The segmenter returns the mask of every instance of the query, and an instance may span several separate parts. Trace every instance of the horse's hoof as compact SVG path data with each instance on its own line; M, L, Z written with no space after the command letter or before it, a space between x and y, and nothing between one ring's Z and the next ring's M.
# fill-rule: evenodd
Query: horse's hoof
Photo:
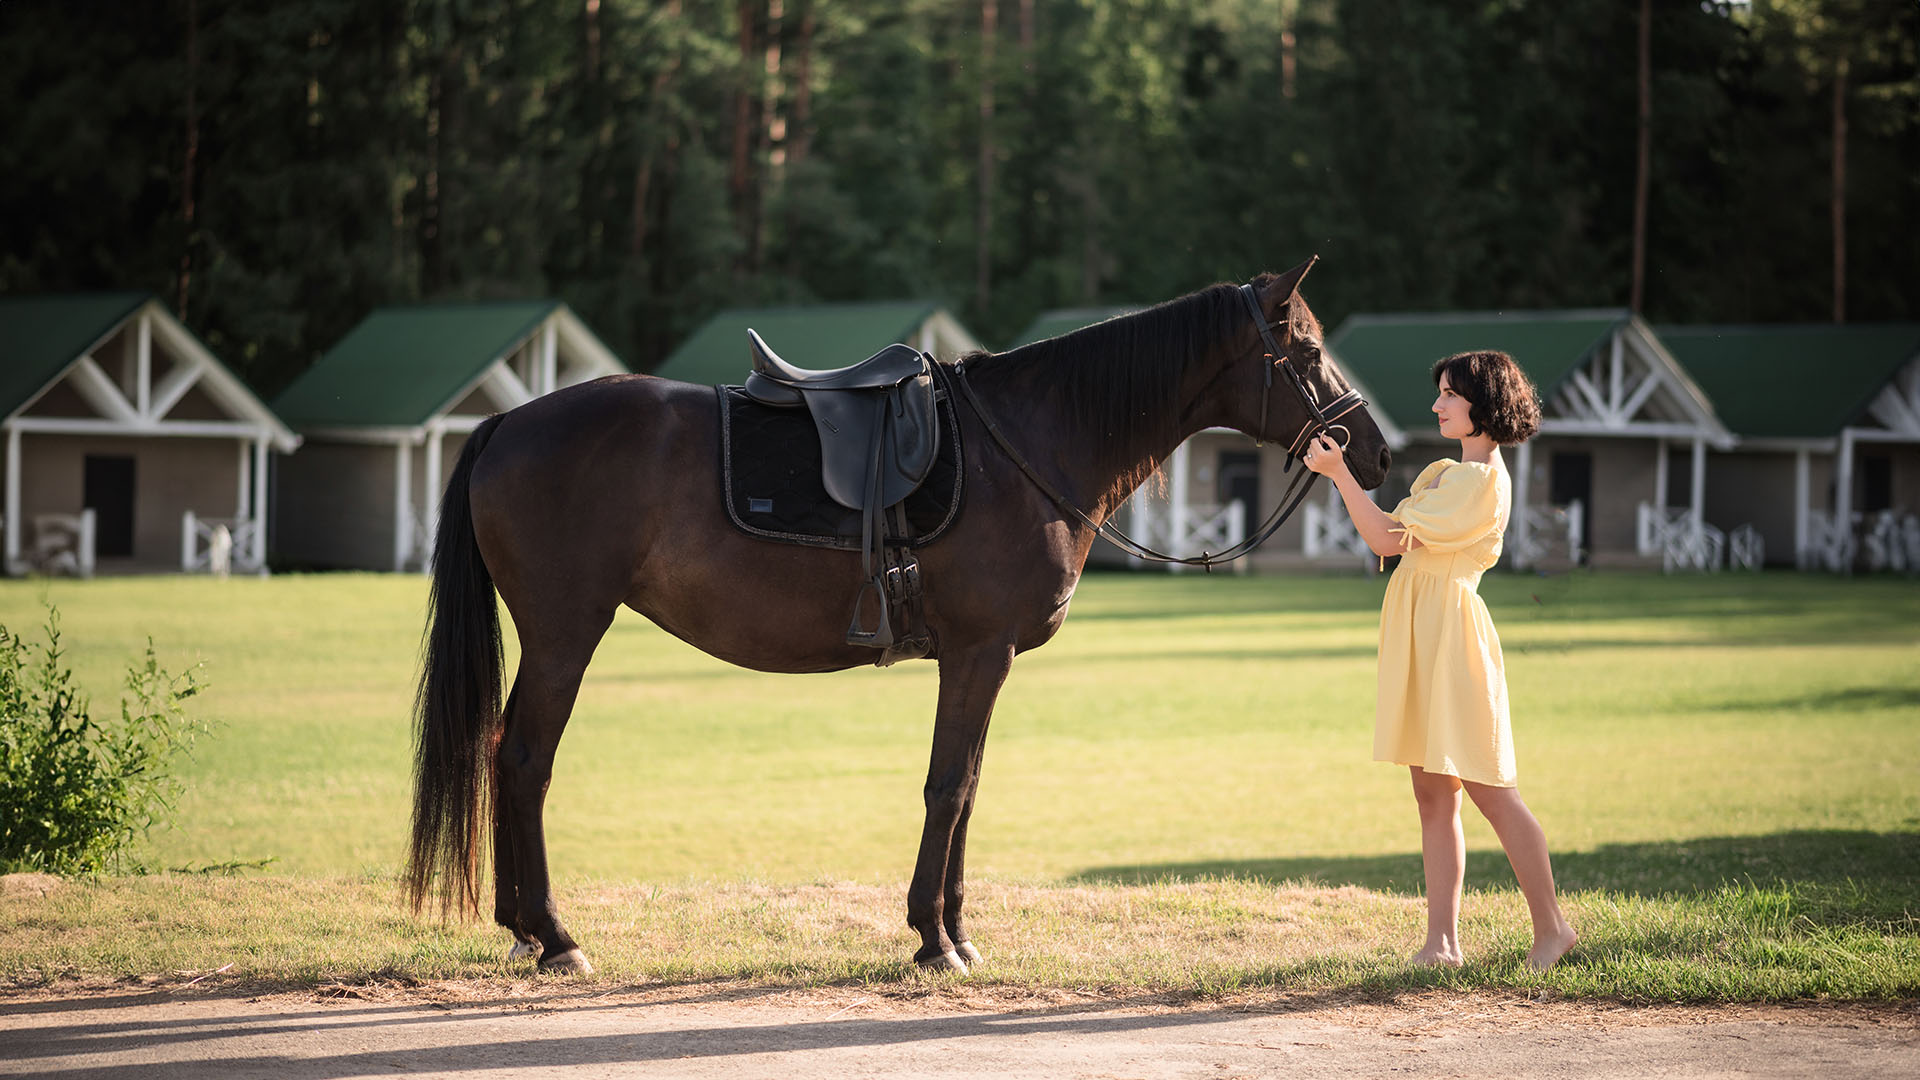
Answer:
M550 958L542 959L538 965L541 972L549 974L574 975L592 974L593 968L581 951L575 948Z
M538 941L516 941L505 958L509 961L514 961L538 957L543 948Z
M960 942L955 945L955 951L961 960L970 967L981 965L982 957L978 950L969 942Z
M963 976L968 973L968 966L955 951L950 950L934 956L916 960L920 968L931 973L950 973Z

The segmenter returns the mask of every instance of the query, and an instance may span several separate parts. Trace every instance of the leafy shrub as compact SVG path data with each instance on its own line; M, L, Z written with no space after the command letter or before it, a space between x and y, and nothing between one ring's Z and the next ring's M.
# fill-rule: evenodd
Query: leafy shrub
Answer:
M173 676L159 667L150 638L143 663L129 666L118 720L94 717L63 659L58 611L49 606L45 642L36 661L29 643L0 624L0 870L42 870L65 874L98 872L121 862L125 848L171 809L180 784L171 771L176 755L189 749L204 725L186 717L181 703L201 690L191 670Z

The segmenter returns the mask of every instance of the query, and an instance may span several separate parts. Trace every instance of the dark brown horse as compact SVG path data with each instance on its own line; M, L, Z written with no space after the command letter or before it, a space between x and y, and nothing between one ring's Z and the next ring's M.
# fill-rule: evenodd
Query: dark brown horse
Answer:
M590 971L587 960L559 920L550 887L542 814L553 762L591 655L623 603L694 646L736 665L771 672L825 672L874 663L874 651L845 643L846 609L862 578L860 553L775 543L746 536L730 524L719 490L719 413L712 389L644 376L616 376L558 391L483 423L466 443L444 497L433 562L430 622L419 694L416 792L408 889L415 906L437 891L443 905L478 911L483 830L492 829L496 920L517 938L511 956L537 955L544 971ZM1287 444L1310 418L1301 394L1271 375L1256 323L1238 288L1220 286L1013 352L968 357L964 370L981 403L1036 472L1094 521L1105 520L1188 435L1220 425ZM940 676L921 844L907 899L907 922L921 934L920 965L962 971L979 960L962 917L965 842L990 715L1015 655L1046 643L1061 626L1095 535L1024 476L986 433L980 415L963 403L956 408L966 452L964 504L953 527L920 551L926 619ZM1320 348L1321 329L1297 291L1307 266L1254 282L1280 348L1322 403L1349 389ZM1363 410L1347 416L1349 465L1363 484L1376 487L1387 473L1388 448ZM495 588L512 615L523 649L516 678L502 708L502 651Z

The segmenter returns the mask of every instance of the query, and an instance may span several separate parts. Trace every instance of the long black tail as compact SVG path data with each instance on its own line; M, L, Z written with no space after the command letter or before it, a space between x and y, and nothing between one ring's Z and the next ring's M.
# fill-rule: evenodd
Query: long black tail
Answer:
M442 500L434 548L422 670L416 698L416 766L410 861L405 876L405 890L416 912L429 894L438 891L443 915L457 906L464 914L479 912L479 861L492 801L493 760L502 720L502 637L493 581L477 546L471 516L468 486L473 465L502 419L497 415L483 422L470 436L456 464Z

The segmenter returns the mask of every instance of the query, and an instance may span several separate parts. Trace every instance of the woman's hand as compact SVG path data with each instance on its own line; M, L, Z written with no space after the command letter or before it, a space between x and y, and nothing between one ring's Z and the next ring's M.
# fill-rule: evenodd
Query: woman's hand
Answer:
M1306 447L1303 457L1303 464L1311 471L1336 481L1349 471L1342 449L1328 436L1323 434L1315 437Z

